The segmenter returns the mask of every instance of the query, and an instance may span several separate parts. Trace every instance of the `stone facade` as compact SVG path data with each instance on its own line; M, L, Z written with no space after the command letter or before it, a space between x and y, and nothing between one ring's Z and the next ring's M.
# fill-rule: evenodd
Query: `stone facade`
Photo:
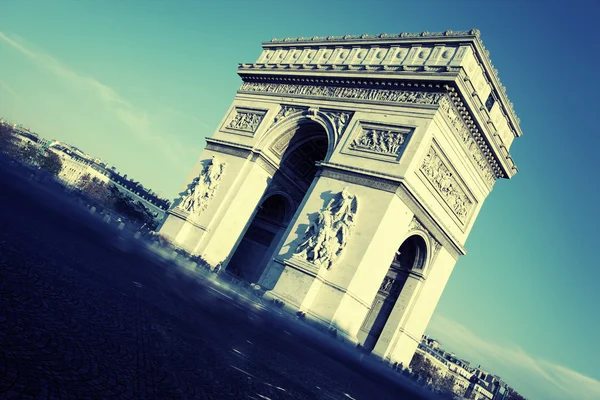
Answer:
M338 331L338 337L363 345L379 357L408 365L459 256L466 254L463 246L485 198L490 194L496 179L510 178L518 171L508 151L514 138L521 136L519 122L476 31L462 32L272 40L263 44L263 51L255 63L239 65L238 72L243 82L232 105L206 147L187 182L201 176L214 156L225 165L217 188L201 213L192 213L175 203L159 232L176 244L212 263L224 262L226 271L266 287L267 296L282 301L290 312L303 311L309 320ZM183 203L191 188L186 185L181 193Z

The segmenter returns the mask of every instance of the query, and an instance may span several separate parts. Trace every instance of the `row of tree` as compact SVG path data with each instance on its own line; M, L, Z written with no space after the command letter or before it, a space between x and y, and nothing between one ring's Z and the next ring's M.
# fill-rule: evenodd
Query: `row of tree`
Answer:
M158 226L158 222L152 212L139 201L135 201L129 196L121 192L115 184L106 184L95 177L91 177L90 174L83 174L76 183L76 188L84 194L105 207L115 211L132 221L141 225L145 225L148 229L153 230Z
M135 223L143 225L152 230L158 226L158 222L148 208L138 201L134 201L131 197L124 194L113 184L107 184L88 174L83 174L75 185L80 193L103 206L116 212ZM7 124L0 123L0 152L35 167L39 167L57 176L62 169L62 162L59 156L55 153L30 143L20 147L15 137L12 127Z
M10 156L35 167L39 167L49 172L54 175L58 175L62 169L62 162L59 156L55 153L51 151L42 149L38 146L28 143L24 146L19 146L16 142L12 128L6 124L0 124L0 152Z
M455 389L456 383L455 377L450 374L445 374L441 373L440 369L434 365L428 358L423 357L423 355L417 352L413 357L410 364L410 372L404 369L404 373L409 375L420 384L428 387L434 392L443 397L452 398L456 395L463 395L465 390ZM399 369L403 369L401 365Z
M450 374L443 374L440 369L433 364L430 359L426 358L421 354L417 352L413 357L410 364L409 369L403 369L402 365L396 366L396 369L400 370L404 374L413 378L416 382L428 387L443 398L452 398L457 395L466 397L462 398L474 399L476 394L475 391L457 387L455 377ZM509 389L509 393L505 400L527 400L513 389ZM471 388L480 381L474 374L470 380ZM464 395L468 392L467 396Z

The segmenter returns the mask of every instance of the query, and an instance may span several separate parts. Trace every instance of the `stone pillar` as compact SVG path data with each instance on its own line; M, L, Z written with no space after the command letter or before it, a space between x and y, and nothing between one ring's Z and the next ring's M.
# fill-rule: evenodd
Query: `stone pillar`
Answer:
M356 336L381 283L400 244L401 236L394 233L403 224L406 230L412 215L406 206L394 195L392 186L382 189L368 187L321 175L316 180L285 234L277 256L268 266L261 280L261 286L271 289L268 295L283 301L290 307L304 311L313 318L334 327L349 340L356 341ZM341 256L329 269L311 263L294 252L304 237L305 230L334 197L345 189L357 198L357 208L354 225Z
M194 250L195 254L201 254L204 259L214 265L220 262L226 262L232 254L235 247L242 238L244 231L250 224L255 214L260 201L272 179L272 173L269 172L258 163L250 162L247 167L246 171L239 171L243 176L236 188L232 188L228 199L222 206L220 213L216 215L210 226L211 231L202 241L198 242Z

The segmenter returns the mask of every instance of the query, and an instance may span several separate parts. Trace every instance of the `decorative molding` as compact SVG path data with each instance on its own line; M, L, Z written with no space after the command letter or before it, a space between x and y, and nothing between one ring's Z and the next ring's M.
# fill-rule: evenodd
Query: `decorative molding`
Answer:
M281 159L283 155L289 146L292 138L296 132L292 130L293 131L288 131L278 137L273 143L270 148L276 156L277 156Z
M439 240L443 247L447 250L456 261L461 256L467 253L462 243L448 228L446 224L442 225L440 218L417 192L409 183L403 180L395 194L401 201L405 203L413 214L417 218L429 227L429 231ZM422 177L423 181L426 178Z
M247 158L252 152L252 147L248 146L240 145L235 143L213 138L206 138L207 145L205 147L206 150L214 151L242 158Z
M459 221L465 225L474 208L474 202L466 193L461 183L459 183L459 178L450 168L437 151L432 144L421 165L420 170L427 180L435 189L444 202L459 220Z
M286 77L274 78L266 76L244 76L245 81L240 88L239 93L261 93L272 95L309 96L350 100L358 100L362 102L416 104L423 106L438 106L443 110L443 114L450 119L452 125L457 131L459 139L467 149L487 185L491 187L497 178L501 178L506 176L500 165L500 157L504 155L493 152L475 124L476 118L469 109L465 106L453 87L445 85L389 81L368 82L360 79L346 80L333 78L329 79ZM504 157L508 163L508 167L517 170L507 150ZM440 91L427 91L429 86ZM354 87L340 86L343 84L352 84ZM372 88L373 83L383 88ZM412 90L402 90L407 88Z
M281 105L281 108L277 115L274 118L273 123L271 126L285 119L294 114L300 113L304 112L307 108L308 107L301 107L286 105Z
M282 105L280 110L273 122L272 126L283 120L289 118L290 116L305 113L307 118L314 120L318 114L324 115L330 121L337 139L343 134L351 119L354 113L340 110L323 109ZM271 146L271 150L277 155L281 157L287 148L296 131L288 131L276 139Z
M430 247L430 255L429 253L430 266L435 260L435 258L442 244L434 238L431 233L419 220L416 216L414 216L409 225L408 231L410 232L414 230L419 230L425 233L429 239Z
M497 85L499 94L503 99L503 106L518 126L520 121L515 112L514 107L507 96L506 89L500 80L498 71L494 66L488 51L482 41L479 30L473 29L468 31L455 31L411 33L368 35L369 34L304 38L295 38L273 39L269 42L262 44L266 51L276 47L281 52L290 51L300 44L310 52L311 47L315 45L315 55L321 54L322 58L317 60L315 56L304 61L304 63L319 65L325 63L346 63L352 57L355 65L341 65L350 69L354 67L364 67L365 61L378 62L389 64L395 58L395 62L401 62L408 58L409 52L405 50L415 44L415 40L426 40L422 44L432 47L431 39L442 39L441 44L434 44L434 46L443 46L438 53L432 55L437 63L449 62L454 58L462 58L464 54L455 55L456 47L460 42L447 40L453 38L466 38L465 44L471 42L481 63L487 66L483 69ZM365 44L364 48L358 47L358 55L362 49L366 53L370 50L377 49L368 54L374 53L375 57L364 54L362 58L353 56L352 52L345 53L345 57L341 54L342 59L333 60L331 49L342 44L355 46L361 42ZM265 62L273 63L281 61L270 59L273 52L266 56ZM320 53L316 53L317 48L325 49ZM390 65L383 65L384 69L389 69ZM435 69L436 65L426 66ZM306 65L297 65L297 69ZM425 59L430 55L423 54ZM332 46L327 48L322 46Z
M354 113L353 112L337 111L331 110L327 111L326 109L321 111L331 120L336 133L338 138L342 136L350 121Z
M189 212L182 210L175 205L165 213L170 214L180 219L185 220L189 217Z
M431 255L430 260L430 265L431 265L435 262L437 254L442 246L441 243L432 237L430 237L432 245Z
M470 156L471 160L487 184L491 186L495 183L496 176L488 160L484 155L484 151L490 153L488 146L481 140L477 142L454 104L448 96L444 96L439 103L439 107L450 122L454 130L458 137L459 141Z
M420 221L415 217L414 216L409 225L409 232L413 230L420 230L425 232L429 234L428 230L424 227Z
M370 174L366 171L354 168L355 171L348 170L343 166L331 163L322 163L319 165L323 168L316 174L319 176L355 184L381 190L392 193L396 192L399 186L399 182Z
M246 108L236 108L232 112L230 117L223 130L227 132L241 134L249 136L253 136L264 117L267 111L263 110L257 110Z
M264 93L295 96L305 96L372 101L429 105L437 105L445 94L437 92L415 91L410 91L398 89L380 89L361 87L350 87L304 84L273 83L253 82L244 82L238 92L255 93Z
M330 65L316 64L301 65L295 64L278 64L240 63L237 70L246 72L251 71L275 70L280 71L301 69L305 71L310 70L321 72L326 71L342 72L347 71L357 72L364 71L405 72L413 72L438 73L455 74L461 71L461 67L454 67L447 65L429 66L417 65L413 66L401 65L355 65L349 64L345 65L335 64Z
M305 232L302 241L298 244L294 253L299 257L318 266L323 266L329 270L342 255L353 229L357 211L357 199L355 195L350 194L346 187L331 200L330 200L326 207L312 220Z
M269 161L265 159L262 155L263 154L259 155L255 153L255 163L265 170L266 172L272 176L275 174L278 168Z
M279 39L275 38L271 39L270 43L282 43L280 44L299 42L305 43L306 42L329 41L351 41L362 40L366 41L376 39L388 39L411 38L423 38L427 37L431 38L438 37L457 37L466 36L470 37L474 36L478 38L480 37L480 31L476 29L472 29L468 31L453 31L449 30L442 32L429 32L425 31L420 33L411 33L403 32L399 34L390 34L382 33L378 35L371 35L367 34L357 35L333 36L328 36L324 37L314 36L310 38L298 37L300 38L287 38Z

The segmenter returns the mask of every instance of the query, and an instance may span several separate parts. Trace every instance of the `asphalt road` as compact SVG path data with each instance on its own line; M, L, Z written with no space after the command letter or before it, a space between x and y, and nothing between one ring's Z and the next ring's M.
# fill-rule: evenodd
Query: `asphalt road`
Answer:
M148 252L135 242L119 239L117 233L57 192L40 186L10 172L5 164L0 169L0 399L289 399L418 399L417 389L377 362L362 358L357 352L273 309L259 307L251 296L240 295L240 291L183 272L172 264Z

